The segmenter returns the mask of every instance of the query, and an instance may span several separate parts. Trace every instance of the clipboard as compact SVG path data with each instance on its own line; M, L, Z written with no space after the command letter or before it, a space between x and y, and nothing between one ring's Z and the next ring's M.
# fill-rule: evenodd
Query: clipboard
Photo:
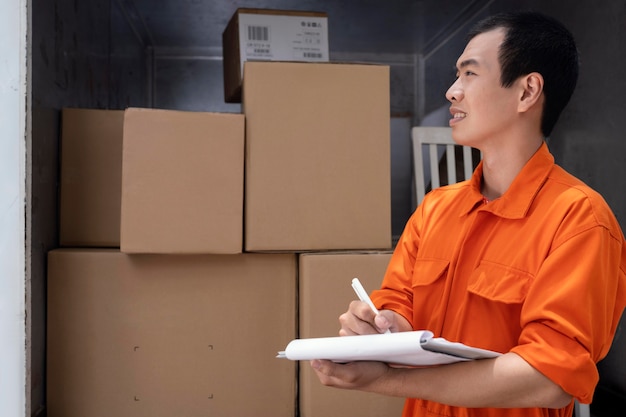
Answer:
M427 330L420 330L407 332L314 338L292 340L283 351L279 351L277 357L292 360L302 360L325 359L344 363L356 361L378 361L396 365L417 366L424 366L448 364L463 361L478 360L499 357L501 353L489 350L468 346L461 343L448 341L442 337L434 338L433 333Z

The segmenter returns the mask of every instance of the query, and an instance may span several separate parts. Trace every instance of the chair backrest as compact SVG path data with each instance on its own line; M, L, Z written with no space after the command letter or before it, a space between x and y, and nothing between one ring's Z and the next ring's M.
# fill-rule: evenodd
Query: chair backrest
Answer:
M414 163L414 171L416 203L419 204L422 200L430 183L430 189L434 189L444 185L457 182L457 159L455 155L455 147L462 148L463 179L467 181L471 176L475 167L471 147L457 145L452 139L451 128L447 127L425 127L419 126L412 128L412 136ZM439 173L439 162L444 152L446 156L447 176L446 184L442 184L442 180ZM427 153L428 159L424 161L424 148L428 149Z

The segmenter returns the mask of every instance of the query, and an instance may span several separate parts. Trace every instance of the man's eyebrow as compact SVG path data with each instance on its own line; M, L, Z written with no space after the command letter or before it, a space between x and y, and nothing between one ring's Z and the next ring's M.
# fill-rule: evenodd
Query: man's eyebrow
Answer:
M471 58L460 62L457 67L453 68L456 70L459 70L463 68L471 65L478 66L479 64L477 60L472 58Z

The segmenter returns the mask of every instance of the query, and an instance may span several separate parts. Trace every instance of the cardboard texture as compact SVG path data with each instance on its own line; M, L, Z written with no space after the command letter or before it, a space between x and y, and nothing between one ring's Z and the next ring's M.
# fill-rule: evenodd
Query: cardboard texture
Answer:
M356 249L385 249L391 247L390 143L389 67L380 65L272 62L246 62L243 98L243 108L246 119L246 150L245 231L244 246L246 251L290 251Z
M124 129L120 248L124 253L207 254L235 254L243 251L244 116L240 114L193 112L131 108L125 111Z
M85 417L258 416L293 417L295 408L295 362L275 360L275 351L295 336L296 320L296 256L289 254L249 254L225 256L212 255L194 256L126 255L116 250L60 249L48 253L47 411L48 417Z
M59 242L61 246L104 247L120 247L120 216L123 110L105 110L64 108L62 112L60 163L59 226Z
M247 60L325 62L329 60L328 34L328 21L327 14L323 12L262 9L239 8L231 18L222 35L224 86L224 98L227 103L241 103L241 94L243 70L243 65Z
M351 279L357 276L368 293L379 288L392 252L373 252L337 253L329 252L303 254L299 255L299 338L337 336L340 327L338 317L347 310L349 303L357 298L351 286ZM300 365L299 382L299 407L301 417L324 417L333 415L345 417L365 417L400 416L405 399L381 396L376 394L336 389L323 386L306 361Z

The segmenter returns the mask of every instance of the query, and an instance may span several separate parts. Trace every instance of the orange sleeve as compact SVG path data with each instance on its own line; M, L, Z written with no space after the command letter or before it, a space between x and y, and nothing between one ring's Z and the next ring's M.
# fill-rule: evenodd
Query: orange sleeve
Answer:
M413 296L412 281L413 269L419 243L418 229L416 223L419 216L420 209L418 209L408 221L402 234L397 244L389 263L380 289L372 292L371 298L377 308L392 310L406 318L413 328Z
M522 330L518 345L512 350L549 378L583 403L590 403L598 380L596 365L608 352L626 301L626 281L624 264L626 257L626 250L621 239L614 236L604 227L598 226L579 232L552 250L532 284L521 312L520 323Z

